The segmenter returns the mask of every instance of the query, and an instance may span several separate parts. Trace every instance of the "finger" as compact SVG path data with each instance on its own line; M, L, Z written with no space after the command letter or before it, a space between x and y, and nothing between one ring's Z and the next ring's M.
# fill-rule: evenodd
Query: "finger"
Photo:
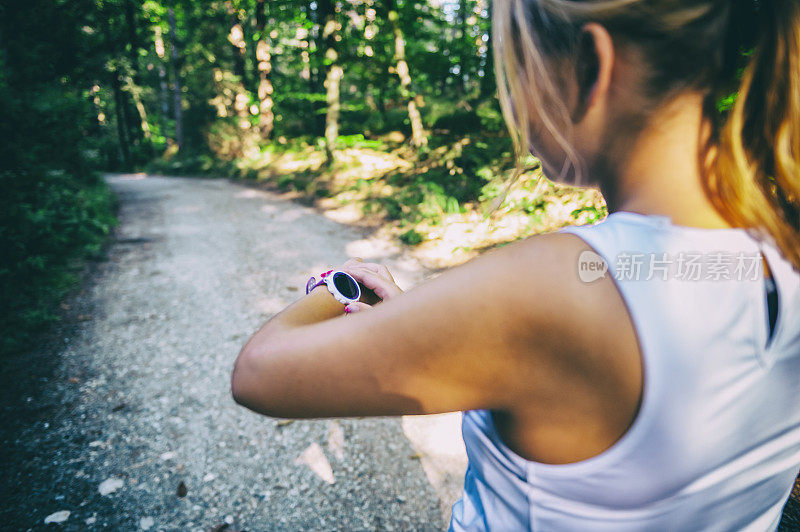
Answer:
M345 306L345 313L350 314L366 309L371 309L372 307L365 303L356 301L349 304Z
M360 264L362 262L363 262L361 259L356 257L357 258L351 258L346 261L342 267L343 267Z
M380 270L378 265L365 264L357 263L349 266L356 269L360 269L374 274L380 274Z
M394 279L387 266L383 264L375 263L369 263L365 262L354 265L358 267L363 267L375 273L385 276L386 278L394 280Z
M369 288L374 290L374 286L378 281L375 274L368 270L359 268L353 266L349 266L342 269L352 276L356 281Z
M389 281L377 273L367 269L354 266L349 266L345 271L353 276L357 280L369 288L374 290L376 287L389 282Z
M379 265L379 272L377 273L381 273L390 279L394 282L395 282L394 278L388 269L387 266L383 265Z

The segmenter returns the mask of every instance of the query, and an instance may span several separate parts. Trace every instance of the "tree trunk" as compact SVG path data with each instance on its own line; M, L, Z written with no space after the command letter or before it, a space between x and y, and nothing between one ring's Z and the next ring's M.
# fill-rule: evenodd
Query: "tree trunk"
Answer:
M100 138L104 129L107 125L105 113L103 109L103 105L99 95L100 89L99 85L93 84L89 90L89 99L93 107L95 120L92 121L91 134L97 138ZM104 142L102 150L105 161L104 168L115 168L115 162L113 153L115 150L111 148Z
M461 42L460 47L462 51L460 55L460 72L461 90L465 95L468 91L468 62L466 59L468 55L465 50L469 49L468 42L468 34L467 29L468 25L467 21L469 16L468 0L460 0L459 5L460 38Z
M123 89L126 93L130 94L137 112L138 124L133 123L138 141L141 142L144 138L149 140L149 126L142 102L137 87L141 86L139 72L138 43L137 30L134 5L131 0L125 0L124 4L125 20L128 37L128 59L130 63L129 69L124 69L123 78L125 82Z
M326 153L328 164L331 165L335 160L335 152L339 129L340 99L340 83L343 73L342 67L337 64L332 64L329 69L326 78L325 85L327 90L326 97L327 106L325 136Z
M377 85L378 95L377 106L382 119L385 124L388 121L386 103L386 97L385 93L386 89L384 83L380 83Z
M323 87L319 87L312 69L310 52L311 48L311 40L313 37L310 32L306 30L303 33L299 43L301 67L300 76L307 83L307 90L309 94L315 94ZM320 126L317 116L314 114L316 110L316 102L306 99L303 103L303 114L310 117L314 128L310 133L320 135L324 130L324 122ZM306 7L309 19L313 20L313 16L311 8L307 5Z
M110 48L110 60L108 64L112 89L114 96L120 154L126 169L132 168L131 147L134 141L131 137L131 120L128 107L129 103L124 92L121 77L119 57L119 42L115 37L116 33L112 29L109 19L105 14L101 14L104 33ZM140 129L137 134L141 135Z
M139 126L137 130L137 135L141 141L143 135L147 142L149 149L152 150L149 142L151 138L150 129L146 109L141 97L141 81L138 48L140 48L139 44L135 8L132 0L125 0L124 4L126 24L128 32L129 50L129 59L131 64L130 73L125 80L125 91L131 95L138 114Z
M325 7L318 4L313 10L310 6L318 2L309 2L309 13L313 13L313 19L315 22L315 29L314 40L316 52L313 58L309 57L310 71L309 86L311 94L318 95L325 93L325 64L324 53L326 49L325 42L323 38L323 30L325 23L325 15L322 11L323 7L332 8L329 1ZM314 134L320 136L324 136L326 121L325 113L326 109L325 102L318 99L311 101L314 120Z
M176 25L174 11L171 7L168 12L168 18L170 29L171 51L171 66L173 77L173 101L175 125L175 139L178 146L179 152L184 148L183 129L182 114L180 72L178 64L179 52L176 31Z
M403 98L407 100L408 112L412 130L412 143L416 148L428 143L423 127L420 113L418 107L424 105L421 95L415 94L411 88L411 79L409 69L405 57L405 42L403 34L399 24L399 17L396 0L388 0L389 12L388 16L393 28L395 44L395 48L396 70L401 82L401 93Z
M335 161L335 148L338 137L340 105L340 82L344 71L338 63L338 53L336 47L336 35L338 23L336 17L335 10L332 0L318 0L318 6L320 19L323 23L322 30L322 38L325 48L325 62L327 66L326 78L324 84L326 91L326 100L327 108L325 124L325 142L327 163L330 167Z
M93 133L99 135L99 131L106 125L106 117L102 107L102 103L99 95L100 87L96 84L90 87L88 100L91 102L95 112L95 120L92 121L93 127L92 126Z
M258 36L258 40L256 48L257 68L259 76L258 94L259 104L259 131L262 139L268 139L272 132L274 125L273 102L272 94L273 88L270 77L271 69L271 52L266 31L266 0L257 0L256 9L256 29Z
M147 113L141 98L141 90L129 76L126 80L126 91L131 95L138 113L139 120L141 127L139 134L143 133L144 137L149 143L151 136ZM152 151L152 146L150 148Z
M230 17L230 30L228 36L228 40L234 48L234 71L240 79L240 83L245 87L249 87L249 78L246 67L246 42L242 25L237 11L230 0L226 1L227 12Z
M249 86L245 60L246 54L246 44L244 35L244 31L239 19L238 13L231 0L227 0L226 3L228 15L231 17L231 26L228 36L228 40L232 45L234 49L234 71L239 79L235 89L234 108L239 120L238 126L242 129L249 129L251 125L250 122L249 105L250 99L245 86Z
M112 88L114 94L117 128L119 145L124 169L128 170L131 168L130 139L128 133L128 124L125 109L125 103L118 72L116 68L110 73Z
M154 40L156 53L160 60L157 64L159 80L159 96L163 118L166 120L169 115L168 91L167 79L165 65L165 50L160 26L154 26L155 36Z
M139 68L138 49L139 47L135 14L135 8L132 0L125 0L124 4L125 12L125 16L128 34L128 39L130 47L129 52L131 66L135 73L134 76L138 77Z

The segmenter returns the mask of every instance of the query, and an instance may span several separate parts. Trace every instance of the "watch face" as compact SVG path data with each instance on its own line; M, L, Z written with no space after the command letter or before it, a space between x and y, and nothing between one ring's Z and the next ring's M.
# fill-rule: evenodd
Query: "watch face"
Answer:
M341 272L337 272L333 277L333 281L335 286L341 294L349 299L356 299L359 295L359 288L351 276Z

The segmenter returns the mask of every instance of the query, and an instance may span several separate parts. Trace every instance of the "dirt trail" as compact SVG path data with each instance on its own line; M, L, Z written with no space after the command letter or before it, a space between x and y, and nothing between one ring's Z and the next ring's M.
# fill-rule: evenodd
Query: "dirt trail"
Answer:
M94 265L86 288L68 301L67 321L34 353L5 362L2 423L4 478L0 522L11 529L45 529L45 518L63 510L71 513L59 526L67 530L101 529L204 530L227 523L231 530L425 530L446 528L451 505L461 493L466 460L460 436L460 415L280 422L250 413L232 402L229 390L230 369L241 345L264 321L302 295L306 279L353 256L389 264L400 286L407 289L431 275L389 242L369 238L368 230L337 224L312 209L270 193L219 180L117 175L106 178L121 199L120 226L106 261Z

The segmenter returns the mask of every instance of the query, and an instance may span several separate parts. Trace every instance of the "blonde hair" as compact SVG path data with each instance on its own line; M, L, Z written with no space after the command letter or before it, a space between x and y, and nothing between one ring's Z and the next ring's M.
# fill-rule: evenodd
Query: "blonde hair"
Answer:
M644 127L651 112L674 95L688 89L703 90L706 95L705 116L714 128L709 147L716 151L712 171L705 172L703 186L713 204L732 226L750 229L763 238L771 239L793 265L800 270L800 3L796 0L499 0L493 3L493 39L496 75L501 105L519 161L528 152L531 138L531 112L535 112L538 120L566 154L562 177L572 165L578 184L586 182L584 166L570 139L573 118L559 93L560 75L556 65L577 67L582 25L592 21L603 24L617 44L629 45L640 52L647 67L641 97L645 104L636 116L626 116L627 135L636 135ZM739 91L731 110L722 112L715 106L723 97ZM519 165L508 186L519 176Z

